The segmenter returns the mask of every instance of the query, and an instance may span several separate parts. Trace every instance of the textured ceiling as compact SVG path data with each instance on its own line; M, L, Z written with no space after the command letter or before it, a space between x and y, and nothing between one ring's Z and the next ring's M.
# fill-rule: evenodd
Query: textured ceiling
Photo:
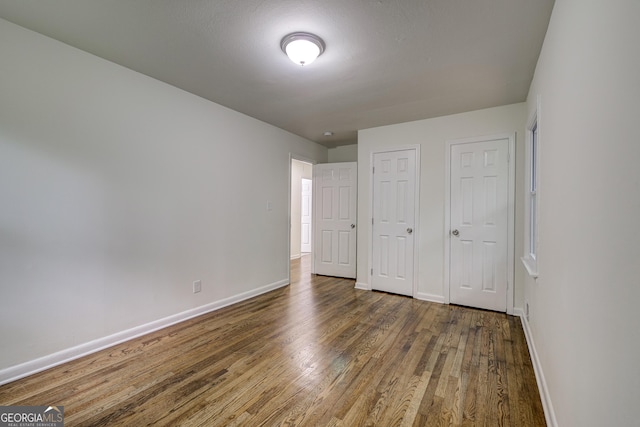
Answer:
M330 147L357 142L357 130L525 101L553 6L553 0L137 0L0 0L0 17L73 46ZM291 63L279 47L282 37L294 31L314 32L326 42L326 52L312 64L303 68ZM334 131L333 137L323 136L324 131Z

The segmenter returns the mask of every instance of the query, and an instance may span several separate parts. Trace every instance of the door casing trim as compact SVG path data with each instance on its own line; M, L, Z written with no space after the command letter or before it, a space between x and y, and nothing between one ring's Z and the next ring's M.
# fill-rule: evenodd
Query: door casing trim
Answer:
M444 287L443 292L445 304L450 304L450 214L451 190L450 175L451 149L453 145L484 142L507 138L509 155L508 172L508 188L507 193L508 204L507 225L508 229L507 246L507 314L514 315L514 297L515 275L514 265L515 255L515 176L516 154L515 148L516 132L512 133L506 133L449 140L446 142L445 159L445 203L443 239L444 243Z

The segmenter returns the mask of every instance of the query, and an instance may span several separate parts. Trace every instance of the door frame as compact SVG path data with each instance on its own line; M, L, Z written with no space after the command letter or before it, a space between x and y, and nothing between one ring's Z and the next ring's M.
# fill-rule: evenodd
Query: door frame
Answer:
M443 236L444 240L444 304L450 304L450 219L451 211L450 207L451 199L451 149L453 145L484 142L504 139L508 139L508 182L507 197L508 203L507 226L507 314L513 315L514 309L514 297L515 275L514 263L515 257L515 175L516 153L515 148L516 132L447 140L445 154L445 208Z
M312 166L318 163L317 161L291 152L289 152L289 159L288 163L289 167L288 176L288 187L287 191L288 197L287 216L288 220L287 237L287 249L288 247L287 256L287 283L291 284L291 220L292 222L291 213L291 208L292 204L291 201L292 193L291 195L292 181L292 159L311 164ZM312 217L312 240L313 238L313 227L314 217ZM313 253L313 245L312 247L312 255Z
M419 269L419 251L420 219L419 215L420 209L420 159L420 145L416 144L414 145L400 146L374 150L369 153L369 217L367 223L367 233L369 241L368 248L368 265L369 271L367 272L368 282L368 290L372 290L372 279L371 270L373 267L373 246L374 242L373 235L374 190L374 179L373 175L374 159L374 155L383 153L399 151L414 150L416 163L414 197L415 197L414 210L414 220L413 235L414 233L413 250L414 254L413 259L413 275L412 296L414 299L418 295Z

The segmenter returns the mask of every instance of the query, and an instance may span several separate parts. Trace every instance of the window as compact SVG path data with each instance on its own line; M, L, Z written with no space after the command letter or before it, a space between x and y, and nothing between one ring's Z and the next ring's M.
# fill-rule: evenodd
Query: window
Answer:
M534 259L536 258L537 248L537 235L536 231L537 217L536 205L537 191L537 128L538 130L537 122L535 122L530 136L530 159L529 166L530 170L529 179L529 199L530 203L529 216L529 236L530 240L529 245L529 256Z
M522 260L530 276L537 277L538 273L538 216L539 196L538 187L539 165L538 159L539 145L539 99L538 105L536 110L530 119L527 126L527 186L526 190L527 198L527 210L525 244L525 253Z

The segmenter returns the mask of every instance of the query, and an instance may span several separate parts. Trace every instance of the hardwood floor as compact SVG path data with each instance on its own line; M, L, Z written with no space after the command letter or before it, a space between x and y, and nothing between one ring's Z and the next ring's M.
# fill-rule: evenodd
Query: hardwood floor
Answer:
M292 285L162 330L0 387L0 405L65 405L65 426L136 426L151 425L218 426L298 425L311 426L409 425L418 426L545 426L543 411L520 320L504 314L431 303L389 294L356 290L352 280L309 275L309 256L292 262Z

